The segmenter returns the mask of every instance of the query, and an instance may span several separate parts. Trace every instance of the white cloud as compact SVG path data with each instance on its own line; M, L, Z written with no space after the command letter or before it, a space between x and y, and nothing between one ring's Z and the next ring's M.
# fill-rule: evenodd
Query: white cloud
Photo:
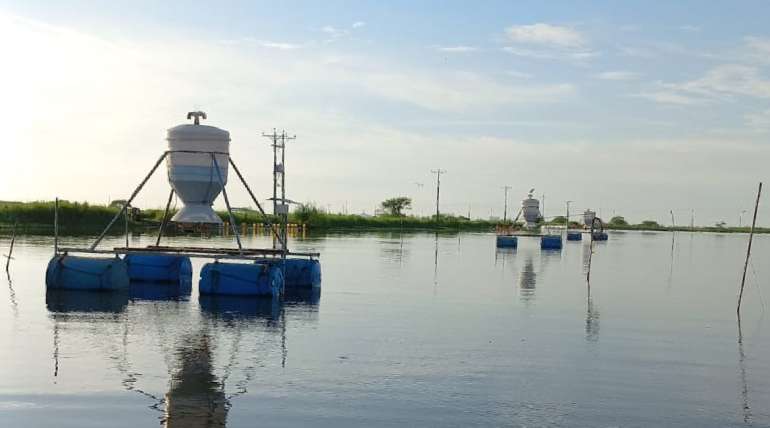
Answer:
M586 38L580 33L572 28L541 23L536 24L513 26L506 29L507 41L509 45L502 48L506 52L518 56L537 59L560 60L568 60L580 62L596 57L599 53L587 48Z
M682 25L678 27L681 31L694 33L692 32L699 32L701 31L701 27L693 25Z
M560 47L561 48L571 48L580 47L585 44L585 39L582 34L572 28L561 26L557 26L544 23L537 23L530 25L526 25L512 26L506 29L506 33L510 41L517 43L539 45Z
M618 81L629 80L633 80L639 78L639 74L635 72L627 71L605 71L607 72L602 72L595 75L596 78L606 80L613 80Z
M651 100L663 104L686 105L695 105L704 103L704 99L695 98L672 91L656 90L655 91L631 94L631 96Z
M436 48L438 51L450 53L465 53L477 51L478 49L475 47L469 46L460 45L456 46L440 46Z
M354 22L351 26L352 28L356 29L364 27L366 24L365 22L361 21L356 21L358 22Z
M451 112L460 112L472 109L491 109L504 105L560 102L575 94L576 88L570 84L534 85L509 85L497 82L475 73L470 72L441 74L413 72L409 73L386 73L370 74L366 76L365 84L370 91L383 97L412 104L429 110Z
M770 109L766 110L752 113L745 115L746 124L754 130L759 131L766 131L770 130Z
M503 51L516 56L538 59L551 60L569 60L578 62L594 58L600 55L599 52L591 51L576 51L550 50L546 49L542 50L524 48L513 46L507 46L502 48Z
M258 44L263 47L276 49L283 50L293 50L302 48L304 46L297 44L281 42L263 41L257 41Z
M638 96L662 103L677 104L701 104L721 100L729 100L738 96L765 99L770 97L770 80L763 77L758 68L754 67L736 64L724 64L711 69L703 77L680 83L658 83L656 89L648 93L636 94Z

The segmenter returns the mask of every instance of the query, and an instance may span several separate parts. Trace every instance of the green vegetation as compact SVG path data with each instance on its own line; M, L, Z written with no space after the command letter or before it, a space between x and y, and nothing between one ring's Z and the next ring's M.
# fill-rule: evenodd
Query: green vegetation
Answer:
M392 216L400 217L403 216L403 210L411 208L412 199L408 197L401 196L399 197L391 198L386 200L381 203L381 207Z
M610 226L614 226L621 227L629 226L629 224L625 219L623 216L615 216L610 219L609 224Z
M462 216L442 215L437 223L435 216L423 217L402 215L408 201L398 201L390 212L396 215L369 216L328 213L311 204L298 205L289 216L289 222L308 226L312 230L361 230L384 229L493 231L500 221L470 220ZM99 233L122 207L122 202L108 206L66 201L60 201L59 215L61 232L66 234ZM24 202L10 202L0 201L0 228L9 229L17 221L22 232L31 233L52 233L55 207L53 201ZM711 226L690 228L685 226L671 227L662 225L652 220L645 220L639 224L631 225L621 216L614 216L604 228L612 230L689 231L732 233L747 233L750 227L728 227L723 221ZM156 229L162 219L163 209L145 209L131 214L129 226L133 230ZM253 210L238 210L234 214L238 223L261 224L266 221L260 212ZM118 234L123 232L124 224L122 219L115 224L110 232ZM566 219L560 216L553 219L549 224L563 225ZM226 222L229 218L227 212L219 210L218 215ZM756 228L755 233L770 233L770 228ZM278 223L277 217L267 215L271 222ZM583 227L575 222L570 222L571 227Z

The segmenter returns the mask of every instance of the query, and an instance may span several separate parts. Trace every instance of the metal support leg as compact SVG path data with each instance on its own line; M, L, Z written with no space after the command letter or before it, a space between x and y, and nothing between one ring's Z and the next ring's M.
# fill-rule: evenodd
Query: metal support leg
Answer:
M214 154L212 153L211 155L214 166L216 170L219 181L222 186L222 191L225 202L230 220L230 224L232 231L236 238L237 243L240 253L243 254L243 250L239 233L237 229L236 221L229 203L229 200L218 163Z
M175 192L173 187L170 192L169 196L162 220L159 230L155 246L159 246L162 236L167 225L170 207L171 202L173 198Z
M230 156L229 162L238 177L242 183L260 212L262 215L267 225L273 233L273 234L281 243L283 248L286 248L285 242L281 238L279 234L273 227L272 223L247 183L237 167Z
M109 230L122 214L126 212L128 207L132 202L155 171L168 154L166 150L159 158L148 174L134 191L123 207L121 211L117 213L89 249L94 250L102 240Z

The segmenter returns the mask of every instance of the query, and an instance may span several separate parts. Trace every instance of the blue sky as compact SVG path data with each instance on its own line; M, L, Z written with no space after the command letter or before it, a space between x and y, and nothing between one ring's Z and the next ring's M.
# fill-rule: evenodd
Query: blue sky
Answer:
M513 205L532 186L547 195L547 214L561 213L565 199L576 200L573 206L623 214L635 221L651 218L667 222L671 208L686 223L695 208L697 223L736 222L739 211L750 207L756 182L765 178L770 122L770 33L766 26L770 6L765 2L613 2L394 2L80 2L0 1L1 44L9 66L0 71L9 139L15 142L8 167L0 169L0 199L41 199L55 196L99 202L128 192L163 147L163 130L183 121L185 112L196 107L208 111L211 123L233 132L233 151L265 197L269 192L269 153L258 133L279 126L299 135L289 155L289 195L294 199L316 201L335 210L346 204L352 212L372 211L378 201L398 193L414 196L416 213L428 213L432 199L430 168L447 168L443 192L444 210L478 216L501 215L503 184L513 185ZM167 188L161 179L151 184L141 203L160 206Z

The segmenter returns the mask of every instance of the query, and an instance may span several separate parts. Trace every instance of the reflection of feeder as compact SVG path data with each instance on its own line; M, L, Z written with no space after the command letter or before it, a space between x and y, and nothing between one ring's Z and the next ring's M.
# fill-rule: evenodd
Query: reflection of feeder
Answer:
M179 351L179 368L172 376L169 390L165 395L165 411L164 426L169 428L176 427L225 427L229 406L224 390L224 386L214 374L211 339L206 333L191 334L183 339L183 345Z
M535 292L537 275L535 271L532 256L530 255L525 258L525 260L520 275L519 281L520 293L524 300L528 300L533 297Z

